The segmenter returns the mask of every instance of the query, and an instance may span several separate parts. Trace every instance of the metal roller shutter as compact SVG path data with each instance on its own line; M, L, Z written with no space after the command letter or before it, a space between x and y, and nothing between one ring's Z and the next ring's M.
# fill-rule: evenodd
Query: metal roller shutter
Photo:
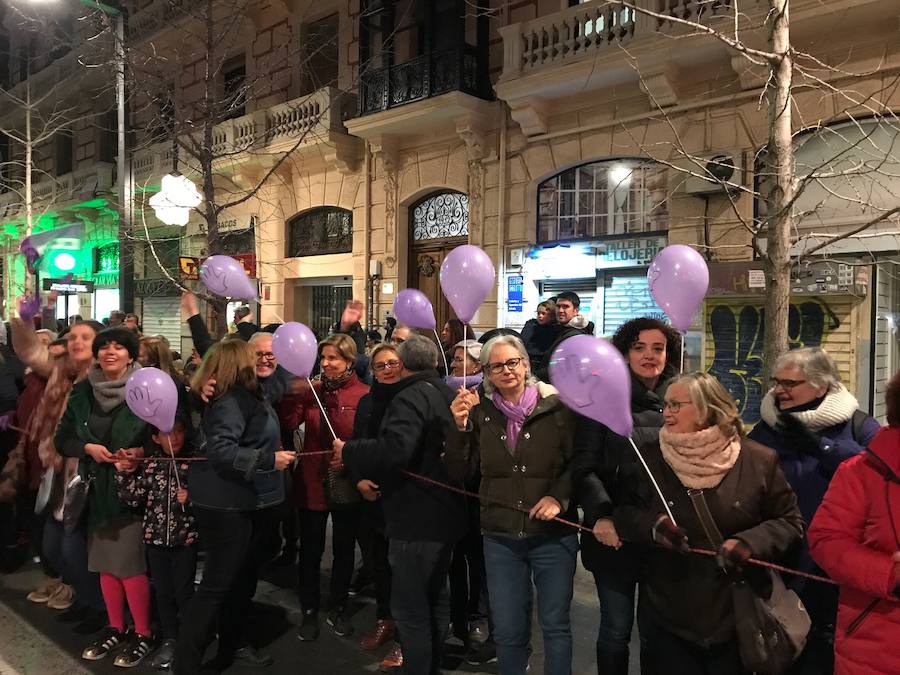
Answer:
M172 350L181 352L182 346L181 334L182 328L180 302L180 298L176 296L166 296L162 297L144 297L141 317L143 330L143 334L147 336L162 335L168 339Z
M663 312L655 302L650 294L646 272L642 272L630 274L619 274L605 273L602 278L603 294L601 335L611 336L619 326L631 319L642 317L652 317L666 320Z
M761 296L739 298L729 297L707 299L704 305L705 348L702 368L718 378L736 400L743 420L751 426L759 420L759 405L768 388L763 372L763 335L762 312L764 300ZM855 362L856 358L851 329L851 315L855 300L850 296L805 297L799 296L792 299L790 312L789 333L791 348L820 346L827 350L835 361L844 383L853 391L855 384Z

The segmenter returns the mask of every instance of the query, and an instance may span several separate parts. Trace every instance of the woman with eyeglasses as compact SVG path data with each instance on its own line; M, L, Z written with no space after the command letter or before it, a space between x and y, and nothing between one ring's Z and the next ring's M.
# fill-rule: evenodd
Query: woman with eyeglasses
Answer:
M333 562L329 593L327 623L339 637L349 637L353 632L351 608L347 602L354 569L356 537L360 519L360 496L353 482L341 472L330 469L328 455L303 457L304 453L317 453L330 449L333 439L330 428L322 416L313 392L308 387L292 401L292 409L281 418L284 428L292 431L305 423L304 446L294 474L293 492L299 511L299 558L300 598L303 616L298 638L303 641L314 641L319 637L320 572L326 541L327 521L331 517ZM319 344L320 381L312 382L334 430L340 440L353 439L355 417L360 399L369 392L369 386L360 381L354 368L358 354L355 341L347 334L333 334Z
M574 493L584 513L583 525L594 533L581 533L582 563L593 574L600 606L600 625L596 642L596 662L599 675L628 675L630 657L629 648L635 616L635 597L642 566L640 547L620 541L611 514L621 498L622 467L632 467L638 460L628 439L613 432L599 422L579 416L576 425L572 470ZM657 441L663 422L663 398L670 381L677 375L681 354L681 339L676 330L658 319L642 317L630 320L619 327L611 341L625 359L631 375L631 410L633 425L632 437L639 448ZM646 675L650 672L644 664L643 652L650 647L641 637L642 672Z
M770 389L763 399L760 409L762 419L749 434L750 438L776 450L786 478L798 496L800 510L806 522L811 522L823 499L834 473L842 462L862 452L881 428L879 422L860 410L856 399L841 382L837 367L832 358L822 348L802 348L786 352L776 362ZM813 622L805 650L795 666L794 673L831 673L833 669L835 627L838 599L837 589L833 586L794 577L790 582L803 601ZM805 541L790 564L804 571L822 575L820 568L813 562Z
M543 633L545 675L570 675L572 666L572 641L570 614L578 541L573 529L552 520L557 516L576 518L569 471L572 448L573 418L553 387L538 381L531 375L528 356L522 341L513 336L499 336L487 342L481 352L481 363L486 375L483 400L474 391L461 388L450 407L457 428L448 434L445 461L449 472L456 478L465 476L474 459L481 472L479 494L490 500L481 502L481 524L493 629L501 675L525 675L530 654L532 595L537 590L538 615Z
M350 474L349 478L354 482L363 499L361 521L357 537L363 557L363 566L358 574L363 581L354 582L354 586L362 586L365 580L370 578L374 581L376 602L376 622L374 627L362 637L360 644L364 650L374 650L396 637L396 626L390 607L391 585L391 571L388 559L388 545L379 484L367 477ZM395 390L391 385L399 381L403 365L398 356L396 349L393 344L383 343L375 347L370 356L375 383L359 401L354 422L353 438L377 438L384 414L393 397ZM379 667L384 672L403 666L402 650L399 641L395 641Z
M768 577L763 569L745 564L750 557L765 560L777 559L802 539L803 523L796 497L782 474L775 452L744 436L744 428L733 399L719 382L708 373L695 373L678 378L669 385L664 402L665 424L657 442L645 445L641 451L668 504L661 503L645 471L634 464L623 468L622 491L613 516L616 531L623 539L647 547L644 559L647 569L640 582L641 637L653 648L642 652L642 667L654 673L678 673L682 675L747 675L739 654L730 584L743 578L764 596ZM717 552L715 557L688 553L689 546ZM709 512L705 525L699 514Z

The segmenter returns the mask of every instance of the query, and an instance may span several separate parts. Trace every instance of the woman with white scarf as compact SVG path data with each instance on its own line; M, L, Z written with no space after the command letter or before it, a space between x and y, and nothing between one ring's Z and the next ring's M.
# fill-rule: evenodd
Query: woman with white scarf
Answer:
M761 403L761 420L749 434L751 438L775 450L786 478L798 497L799 508L807 524L811 522L823 499L834 474L841 463L861 452L881 428L879 422L860 410L857 400L842 383L834 360L822 348L802 348L786 352L776 361L770 389ZM838 599L837 587L795 578L788 581L801 597L813 622L805 650L791 672L795 675L833 673L834 636ZM791 565L804 571L823 574L810 556L805 541L791 561Z
M648 549L647 570L640 585L643 636L653 647L648 672L676 672L682 675L744 675L735 630L735 614L729 586L738 574L755 585L758 569L743 565L751 557L767 560L777 559L801 539L803 524L794 493L786 482L774 451L744 437L743 425L732 398L717 380L703 372L680 377L669 386L664 399L664 425L657 442L645 445L642 452L668 504L661 504L643 469L632 465L623 481L628 487L614 513L615 530L626 540L654 547ZM708 536L697 513L703 499L722 537L721 545ZM689 546L718 551L716 557L687 554Z

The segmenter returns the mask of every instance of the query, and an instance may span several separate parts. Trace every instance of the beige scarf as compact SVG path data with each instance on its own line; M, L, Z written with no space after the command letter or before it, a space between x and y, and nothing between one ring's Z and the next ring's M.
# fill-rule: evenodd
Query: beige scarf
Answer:
M741 445L740 439L736 434L727 439L718 425L697 432L677 433L671 432L665 427L661 430L659 439L663 457L685 487L696 489L706 489L715 488L734 465L738 457Z

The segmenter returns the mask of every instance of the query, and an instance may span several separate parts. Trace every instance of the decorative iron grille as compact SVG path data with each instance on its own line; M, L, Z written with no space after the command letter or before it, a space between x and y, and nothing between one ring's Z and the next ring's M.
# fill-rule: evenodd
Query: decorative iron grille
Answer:
M449 237L469 236L469 203L468 196L464 194L447 192L433 195L420 202L413 210L413 236L416 241Z
M337 207L321 207L302 213L288 223L288 257L314 256L328 254L352 252L353 238L352 211Z

